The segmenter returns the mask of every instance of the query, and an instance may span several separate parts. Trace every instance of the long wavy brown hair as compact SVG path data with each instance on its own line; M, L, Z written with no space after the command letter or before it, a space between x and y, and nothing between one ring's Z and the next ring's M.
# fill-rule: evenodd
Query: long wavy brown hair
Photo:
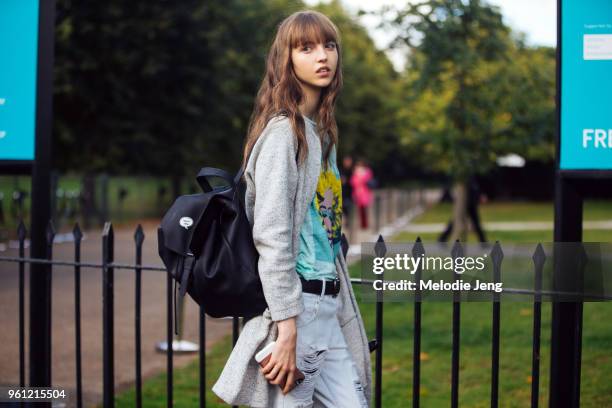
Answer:
M314 120L317 124L317 131L325 147L323 164L326 168L332 147L338 142L338 132L334 113L335 103L342 86L341 56L339 31L330 19L320 12L307 10L294 13L281 22L267 57L265 74L256 98L254 109L250 119L244 150L243 161L245 165L253 147L271 118L278 115L283 115L288 117L297 139L298 148L297 163L303 163L309 152L306 141L304 120L298 107L303 101L304 96L300 85L300 81L296 75L292 64L291 53L293 49L310 42L319 43L335 42L338 55L337 67L334 78L328 86L322 89Z

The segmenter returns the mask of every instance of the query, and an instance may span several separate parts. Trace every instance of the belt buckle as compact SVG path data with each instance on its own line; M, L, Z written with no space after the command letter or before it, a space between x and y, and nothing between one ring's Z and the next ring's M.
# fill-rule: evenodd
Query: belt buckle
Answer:
M334 279L333 282L333 291L336 292L332 294L332 298L333 296L334 298L338 296L339 290L337 292L337 289L339 289L340 280L338 279Z

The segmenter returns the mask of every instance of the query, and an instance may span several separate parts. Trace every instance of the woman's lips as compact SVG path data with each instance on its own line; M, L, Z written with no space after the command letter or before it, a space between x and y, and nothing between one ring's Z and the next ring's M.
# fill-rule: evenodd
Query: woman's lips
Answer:
M316 72L316 75L322 77L326 77L330 75L332 73L328 70L322 70L318 72Z

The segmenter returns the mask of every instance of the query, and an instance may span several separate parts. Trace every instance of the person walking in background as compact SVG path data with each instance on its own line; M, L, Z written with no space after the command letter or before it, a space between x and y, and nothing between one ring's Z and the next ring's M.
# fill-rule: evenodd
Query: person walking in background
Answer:
M363 160L358 160L354 168L350 181L352 188L352 195L354 202L358 208L360 219L360 224L362 229L368 229L368 209L372 202L373 198L373 194L371 188L374 187L373 183L375 182L372 170L369 168Z
M481 194L481 189L475 177L471 177L468 182L467 213L469 219L471 220L474 231L477 235L480 243L487 242L485 233L481 225L479 216L478 207L481 201L486 202L487 198L486 195ZM451 218L444 232L439 237L437 242L447 242L453 228L453 221Z
M353 159L351 156L348 155L343 158L342 162L342 166L340 170L341 177L343 212L343 218L348 222L350 218L353 205L352 194L352 187L350 181L354 166Z

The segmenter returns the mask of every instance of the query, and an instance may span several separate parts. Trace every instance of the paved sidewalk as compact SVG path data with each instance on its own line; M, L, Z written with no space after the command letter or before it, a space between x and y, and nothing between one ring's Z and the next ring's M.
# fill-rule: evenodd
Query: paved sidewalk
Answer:
M75 321L74 314L74 273L71 267L57 267L53 269L52 294L52 382L54 386L66 388L71 394L76 395ZM102 341L102 273L100 269L83 268L81 272L82 364L82 376L85 407L101 402L103 379ZM141 336L143 380L166 370L166 355L155 351L155 344L166 339L166 274L161 272L143 271L142 279ZM115 343L115 381L116 391L121 391L135 382L135 363L134 306L135 274L133 270L115 270L114 285L115 292L114 315ZM19 382L18 274L17 263L0 262L0 345L0 384L15 385ZM133 263L135 251L132 228L115 229L115 259L117 263ZM162 266L157 253L156 223L143 224L146 236L143 247L143 264ZM82 261L99 263L101 259L101 231L89 231L82 245ZM198 343L198 306L188 298L185 304L184 339ZM231 321L207 318L206 345L207 349L218 340L231 332ZM73 261L74 248L71 242L54 244L54 259ZM29 275L27 267L25 276L26 356L26 366L28 359L28 333ZM174 356L175 367L181 367L197 358L197 354ZM0 256L16 256L17 252L13 249L0 252ZM65 406L75 406L71 402Z

